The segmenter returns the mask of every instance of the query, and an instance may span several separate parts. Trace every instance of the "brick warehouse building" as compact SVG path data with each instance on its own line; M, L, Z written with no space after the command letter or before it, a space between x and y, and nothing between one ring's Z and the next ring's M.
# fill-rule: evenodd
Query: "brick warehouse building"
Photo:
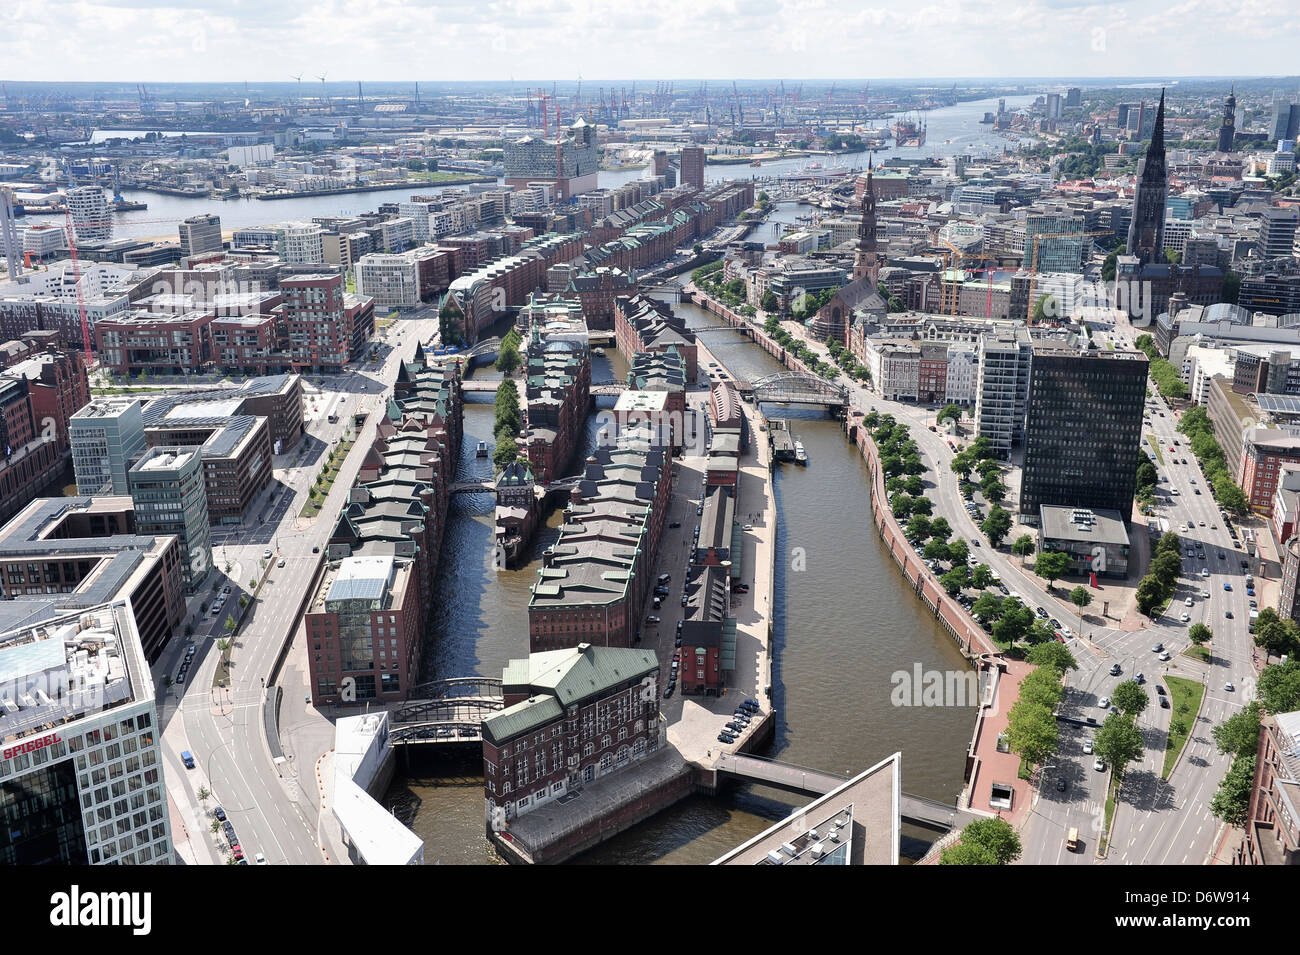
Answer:
M662 742L657 716L659 665L654 651L603 647L583 643L573 648L532 654L528 658L511 660L503 671L504 709L482 721L486 820L492 832L506 829L510 821L585 785L628 766L656 751Z
M619 350L630 365L638 353L664 353L674 348L684 361L686 382L694 382L698 375L698 354L694 333L687 328L685 320L676 314L668 304L637 294L632 296L617 298L615 304L615 338Z
M629 647L640 638L639 622L654 580L652 571L671 493L672 469L667 449L651 443L648 425L640 432L619 434L616 447L599 444L587 461L583 480L573 489L558 541L545 552L529 605L530 651L537 652L591 643L600 646Z

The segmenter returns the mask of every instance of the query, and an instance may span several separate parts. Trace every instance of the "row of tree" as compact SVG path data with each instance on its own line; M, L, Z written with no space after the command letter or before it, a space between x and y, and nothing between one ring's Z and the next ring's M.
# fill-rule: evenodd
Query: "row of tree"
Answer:
M1148 572L1139 582L1135 596L1139 611L1148 616L1154 616L1158 608L1164 607L1173 596L1182 565L1181 540L1173 532L1160 535L1154 546Z
M496 395L494 433L496 447L493 456L494 467L499 471L515 461L520 457L519 451L515 437L521 430L523 421L519 401L518 391L513 379L506 378L499 386Z
M1150 362L1149 373L1155 382L1161 395L1169 399L1179 399L1186 398L1188 394L1187 386L1182 382L1179 370L1157 353L1152 335L1144 334L1135 338L1135 345L1146 354Z
M1216 500L1226 512L1237 515L1247 514L1249 507L1245 493L1233 480L1224 454L1213 432L1213 428L1205 408L1199 406L1187 409L1176 429L1188 437L1191 450L1200 463L1202 470Z
M826 343L833 361L850 377L860 382L869 382L871 378L869 370L857 361L851 350L835 338L827 336Z
M512 375L518 370L522 363L521 355L519 350L522 343L522 337L516 328L512 328L502 340L495 366L497 370L508 376Z

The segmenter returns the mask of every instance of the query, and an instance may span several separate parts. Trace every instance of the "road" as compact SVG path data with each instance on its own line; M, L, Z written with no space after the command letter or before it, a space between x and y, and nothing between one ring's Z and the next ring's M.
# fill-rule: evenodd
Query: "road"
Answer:
M418 335L424 341L437 330L436 317L399 321L389 333L391 346L380 363L358 362L354 370L304 381L306 433L297 447L275 459L272 484L237 527L213 528L214 562L218 583L232 587L226 609L215 617L206 612L196 619L195 656L185 683L163 690L163 676L176 676L188 641L175 638L153 669L159 693L169 791L190 833L192 853L181 853L186 862L202 864L221 862L226 840L207 834L212 806L224 807L247 858L263 852L269 864L324 864L317 831L318 796L313 765L299 766L293 756L278 764L272 760L263 725L264 689L284 642L300 625L298 609L314 577L327 539L364 456L349 454L319 515L312 520L298 516L332 445L348 433L353 413L366 412L372 416L357 439L363 445L373 439L375 414L384 408L384 397L396 375L399 355L410 357ZM226 617L268 563L267 577L232 647L231 686L213 689ZM184 748L195 754L196 769L185 770L178 755ZM196 795L203 786L214 795L202 805ZM194 601L214 596L206 591Z
M1106 862L1124 864L1201 864L1211 855L1219 826L1208 806L1231 760L1216 751L1209 731L1253 699L1254 682L1245 575L1257 566L1234 541L1185 438L1176 431L1178 419L1152 386L1144 432L1155 435L1160 452L1157 512L1184 541L1184 569L1167 613L1138 630L1088 623L1085 635L1071 635L1067 642L1080 667L1066 676L1067 695L1059 715L1102 723L1107 712L1098 705L1122 681L1144 672L1151 703L1137 720L1146 744L1142 759L1128 767ZM1104 814L1105 772L1096 771L1082 744L1093 732L1061 722L1061 752L1042 772L1044 783L1024 832L1026 864L1081 864L1092 861ZM841 376L856 410L886 413L909 425L926 467L927 495L958 536L972 542L971 554L988 563L1010 590L1072 628L1078 624L1077 611L1065 598L1068 587L1051 592L1011 554L991 549L968 512L949 464L954 454L943 431L930 431L936 409L886 400ZM1180 761L1167 781L1160 779L1171 711L1159 707L1154 687L1164 672L1207 683L1207 696ZM1182 654L1190 645L1188 627L1203 621L1215 633L1209 664ZM1065 852L1064 835L1072 825L1080 828L1084 852ZM1117 347L1131 346L1138 331L1124 324L1112 332ZM830 362L826 349L797 327L794 331ZM1152 649L1159 642L1170 651L1171 660L1163 664ZM1056 779L1066 778L1067 792L1056 791ZM1122 668L1119 677L1108 674L1115 662Z

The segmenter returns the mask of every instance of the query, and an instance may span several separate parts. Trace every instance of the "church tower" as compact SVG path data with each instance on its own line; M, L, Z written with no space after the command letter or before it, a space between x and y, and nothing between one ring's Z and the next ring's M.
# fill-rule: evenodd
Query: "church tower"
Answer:
M875 199L872 175L872 163L870 157L865 188L862 201L862 216L858 231L858 245L855 257L853 275L854 280L868 280L874 289L878 281L879 269L879 258L877 248Z
M1223 120L1218 135L1218 152L1232 152L1235 130L1235 119L1236 105L1234 84L1225 103Z
M1164 134L1165 95L1163 88L1150 144L1139 166L1134 194L1134 201L1126 249L1127 254L1135 256L1144 264L1164 262L1163 233L1168 191Z

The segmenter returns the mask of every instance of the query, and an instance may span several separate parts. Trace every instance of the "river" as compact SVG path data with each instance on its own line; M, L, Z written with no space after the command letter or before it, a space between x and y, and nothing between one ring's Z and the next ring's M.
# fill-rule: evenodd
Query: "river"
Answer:
M967 669L955 645L908 588L870 522L867 469L836 422L816 412L768 408L769 414L791 418L811 458L808 467L779 466L774 477L779 521L775 616L774 701L779 721L769 755L804 766L845 773L859 771L901 750L904 791L952 802L962 785L965 750L974 725L970 707L902 708L890 704L891 675L898 671ZM487 495L457 498L448 525L437 605L442 609L430 632L429 679L469 674L497 675L508 658L526 653L528 587L535 579L537 563L516 572L498 572L491 568L492 500ZM746 785L716 798L692 797L578 858L583 864L705 863L769 826L805 799ZM426 862L465 863L494 861L484 835L481 761L477 758L415 757L412 777L396 779L385 801L424 839ZM734 331L711 329L717 321L694 305L676 306L714 354L741 380L782 370L779 364ZM492 407L486 402L466 405L464 449L458 479L488 475L488 464L472 456L478 439L491 441ZM593 379L621 376L626 363L612 350L608 358L594 358ZM905 852L919 852L922 834L905 830Z
M350 194L317 196L270 201L247 199L221 200L178 197L137 190L123 190L124 198L149 204L147 209L115 215L115 237L175 237L177 223L190 216L209 213L218 215L227 230L292 221L308 221L317 216L355 215L376 209L380 203L403 201L415 195L434 194L451 187L428 186ZM891 146L874 154L877 164L893 156L916 158L962 154L981 156L1000 152L1004 145L1015 145L979 121L985 111L996 111L997 99L973 101L924 113L928 139L925 147L898 148ZM743 165L705 165L705 179L711 181L795 173L812 161L806 157L766 162L759 170ZM599 172L599 186L610 189L649 175L646 167ZM866 166L867 153L815 158L826 165ZM1004 97L1010 110L1034 101L1034 95ZM139 131L100 131L94 133L91 141L100 141L107 136L128 134Z

